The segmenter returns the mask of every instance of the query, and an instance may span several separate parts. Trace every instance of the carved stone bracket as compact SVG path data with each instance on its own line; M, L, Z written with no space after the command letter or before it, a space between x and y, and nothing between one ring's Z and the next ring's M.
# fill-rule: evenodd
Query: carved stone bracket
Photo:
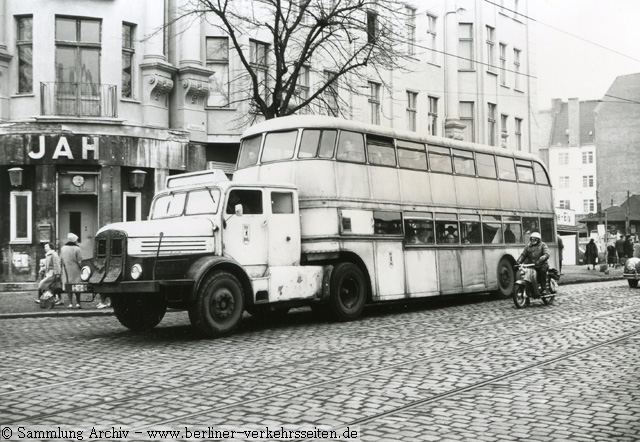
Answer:
M161 97L166 99L166 97L172 89L174 85L173 81L169 78L155 74L148 76L147 82L151 85L150 95L150 99L154 101L160 101Z
M207 100L210 90L209 84L203 81L196 80L192 79L182 79L182 84L185 94L185 103L189 103L193 105L199 105L204 106Z

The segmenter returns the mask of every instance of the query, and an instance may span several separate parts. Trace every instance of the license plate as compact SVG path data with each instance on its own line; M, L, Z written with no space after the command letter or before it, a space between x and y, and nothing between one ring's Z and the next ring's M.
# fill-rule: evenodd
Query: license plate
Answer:
M87 284L72 284L71 289L72 287L72 292L87 292L88 287Z

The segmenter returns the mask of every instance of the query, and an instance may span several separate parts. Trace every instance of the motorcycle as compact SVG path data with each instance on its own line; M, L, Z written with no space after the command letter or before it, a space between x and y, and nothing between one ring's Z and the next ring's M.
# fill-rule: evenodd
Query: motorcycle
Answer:
M545 305L551 305L554 303L559 277L557 270L551 267L547 272L547 281L545 281L548 288L548 295L542 295L543 288L539 284L537 280L536 264L516 264L518 278L515 283L513 293L513 300L516 308L522 308L530 303L531 299L541 299Z

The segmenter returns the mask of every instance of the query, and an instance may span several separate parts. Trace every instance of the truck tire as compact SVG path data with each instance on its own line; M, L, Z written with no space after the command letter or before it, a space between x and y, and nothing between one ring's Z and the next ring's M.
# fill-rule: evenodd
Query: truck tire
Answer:
M339 321L348 321L356 319L360 316L364 308L366 299L366 288L365 279L362 272L358 266L352 263L340 263L334 267L331 277L330 286L330 306L333 317Z
M513 264L506 258L502 258L499 262L497 270L497 278L498 288L495 293L498 298L503 299L511 297L514 289L515 281L515 274Z
M167 307L166 301L157 295L153 295L140 293L129 293L125 294L121 294L112 297L111 304L113 308L115 316L122 325L131 330L138 331L145 331L151 329L161 322L165 314Z
M196 299L189 309L189 317L192 325L208 337L219 337L232 333L238 325L244 312L244 294L241 284L235 276L225 271L216 271L204 279L198 291Z

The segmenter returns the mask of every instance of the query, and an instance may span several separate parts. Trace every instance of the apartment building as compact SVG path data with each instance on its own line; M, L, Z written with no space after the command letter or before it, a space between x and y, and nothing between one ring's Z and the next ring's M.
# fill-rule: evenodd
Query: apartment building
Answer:
M254 111L249 103L240 99L247 88L238 54L218 26L215 17L178 19L188 0L84 0L3 0L0 8L0 281L34 281L37 277L37 261L43 257L43 242L59 243L71 231L79 236L84 257L93 256L93 236L99 227L110 222L144 219L154 192L162 189L167 175L214 166L232 172L247 114ZM504 0L496 3L477 0L410 0L399 5L406 18L398 32L405 39L403 68L382 70L369 66L364 77L347 77L332 90L347 107L344 116L354 120L531 152L532 121L536 90L533 40L526 0ZM241 36L244 53L265 72L272 72L271 57L274 42L258 28ZM312 61L298 85L303 93L311 94L327 74L323 60ZM300 112L331 114L332 109L315 103ZM235 4L249 9L254 2L242 1ZM375 17L375 11L362 11L365 18Z

